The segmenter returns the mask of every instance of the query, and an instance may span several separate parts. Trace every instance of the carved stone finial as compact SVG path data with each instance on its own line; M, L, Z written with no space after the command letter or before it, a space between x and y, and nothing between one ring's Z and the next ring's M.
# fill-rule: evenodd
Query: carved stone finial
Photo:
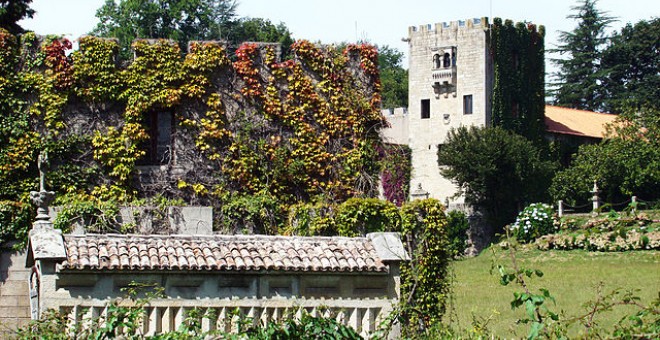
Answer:
M45 179L48 166L48 159L47 152L41 151L38 157L38 167L40 175L40 191L34 191L30 192L30 196L34 204L38 206L36 220L34 224L35 227L48 223L49 217L48 212L49 206L52 202L54 198L54 192L45 190Z
M411 197L413 200L420 199L425 199L429 197L429 192L425 191L422 187L422 183L418 183L417 189L415 190L411 193Z
M46 191L45 188L45 179L46 173L48 169L48 155L46 151L43 151L39 153L38 159L38 163L37 163L40 175L40 191Z

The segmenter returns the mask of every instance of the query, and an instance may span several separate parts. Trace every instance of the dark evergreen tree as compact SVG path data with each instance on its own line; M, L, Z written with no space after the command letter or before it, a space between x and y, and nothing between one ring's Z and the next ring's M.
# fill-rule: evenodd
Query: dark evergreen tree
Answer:
M613 35L607 48L603 51L602 62L603 75L601 79L600 94L604 99L606 111L619 113L628 110L639 110L643 108L652 108L656 110L660 110L660 58L660 18L655 18L649 21L641 21L633 25L629 24Z
M438 152L438 164L443 167L440 173L458 186L459 191L465 198L466 203L484 209L493 226L499 228L512 221L525 204L545 199L548 186L554 170L554 163L542 159L540 149L524 137L498 127L490 128L462 127L450 130L445 144L440 146Z
M616 19L595 8L598 0L581 0L577 6L572 7L573 14L566 17L577 21L577 27L572 31L568 32L564 31L560 32L559 41L559 46L550 52L559 53L560 57L551 60L560 68L558 72L554 74L555 80L552 92L555 105L587 110L598 111L602 109L603 98L599 96L599 79L602 75L601 62L602 49L607 39L604 32L605 28Z
M18 25L17 22L26 18L32 18L35 12L34 10L29 7L33 0L0 0L0 27L5 29L13 34L18 34L24 32L23 28Z

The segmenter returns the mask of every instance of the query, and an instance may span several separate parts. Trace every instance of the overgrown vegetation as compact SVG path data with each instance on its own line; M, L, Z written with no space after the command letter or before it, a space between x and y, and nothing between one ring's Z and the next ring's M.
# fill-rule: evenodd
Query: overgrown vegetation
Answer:
M504 22L499 18L495 18L491 30L491 53L493 58L494 76L494 81L492 93L492 126L500 127L525 137L538 145L542 142L545 130L544 121L545 94L544 85L545 68L544 55L544 42L545 30L544 26L537 27L532 24L519 23L515 24L509 19Z
M348 45L344 51L319 47L303 40L292 45L293 59L280 62L273 46L243 45L236 51L236 61L232 62L220 43L192 43L188 54L182 57L180 47L169 41L138 41L133 45L136 58L124 69L114 61L120 47L116 41L90 37L81 38L79 50L68 56L70 43L55 37L42 42L32 34L23 35L20 40L4 31L0 36L3 88L0 103L3 112L0 157L0 182L5 189L0 198L14 202L28 203L25 194L36 187L36 153L45 149L52 159L47 186L60 195L59 204L70 205L64 198L92 197L104 201L128 204L136 199L160 195L170 199L178 198L189 204L215 204L217 216L258 218L250 230L261 233L273 233L283 227L290 206L306 202L339 203L351 197L372 197L376 195L377 178L382 166L379 160L380 143L377 132L383 123L380 113L380 88L376 48L366 45ZM169 114L174 129L170 141L156 140L155 126ZM241 199L258 200L263 208L256 212L250 202L241 203ZM406 188L402 186L394 191L401 205ZM157 171L140 169L143 164L159 166ZM219 220L216 228L236 228Z

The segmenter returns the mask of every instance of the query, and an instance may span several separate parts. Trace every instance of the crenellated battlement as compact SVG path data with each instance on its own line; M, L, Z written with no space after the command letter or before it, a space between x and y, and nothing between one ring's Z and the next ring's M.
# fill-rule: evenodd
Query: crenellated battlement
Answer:
M489 22L487 17L483 17L479 18L474 18L470 19L453 21L422 25L409 27L409 38L416 34L422 34L430 32L442 33L443 31L447 31L452 32L458 30L482 29L487 29L489 26Z

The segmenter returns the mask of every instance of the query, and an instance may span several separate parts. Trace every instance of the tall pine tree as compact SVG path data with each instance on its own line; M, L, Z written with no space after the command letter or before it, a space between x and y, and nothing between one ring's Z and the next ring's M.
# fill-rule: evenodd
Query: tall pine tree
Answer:
M602 71L600 66L602 49L607 39L604 33L605 28L616 19L595 8L598 0L583 0L570 9L575 13L566 17L577 21L577 27L570 32L562 31L559 38L560 43L558 47L550 52L559 53L560 58L552 59L552 62L559 66L559 71L554 74L555 81L551 92L554 96L554 101L556 105L585 110L599 111L602 107L602 99L598 94L599 81Z

